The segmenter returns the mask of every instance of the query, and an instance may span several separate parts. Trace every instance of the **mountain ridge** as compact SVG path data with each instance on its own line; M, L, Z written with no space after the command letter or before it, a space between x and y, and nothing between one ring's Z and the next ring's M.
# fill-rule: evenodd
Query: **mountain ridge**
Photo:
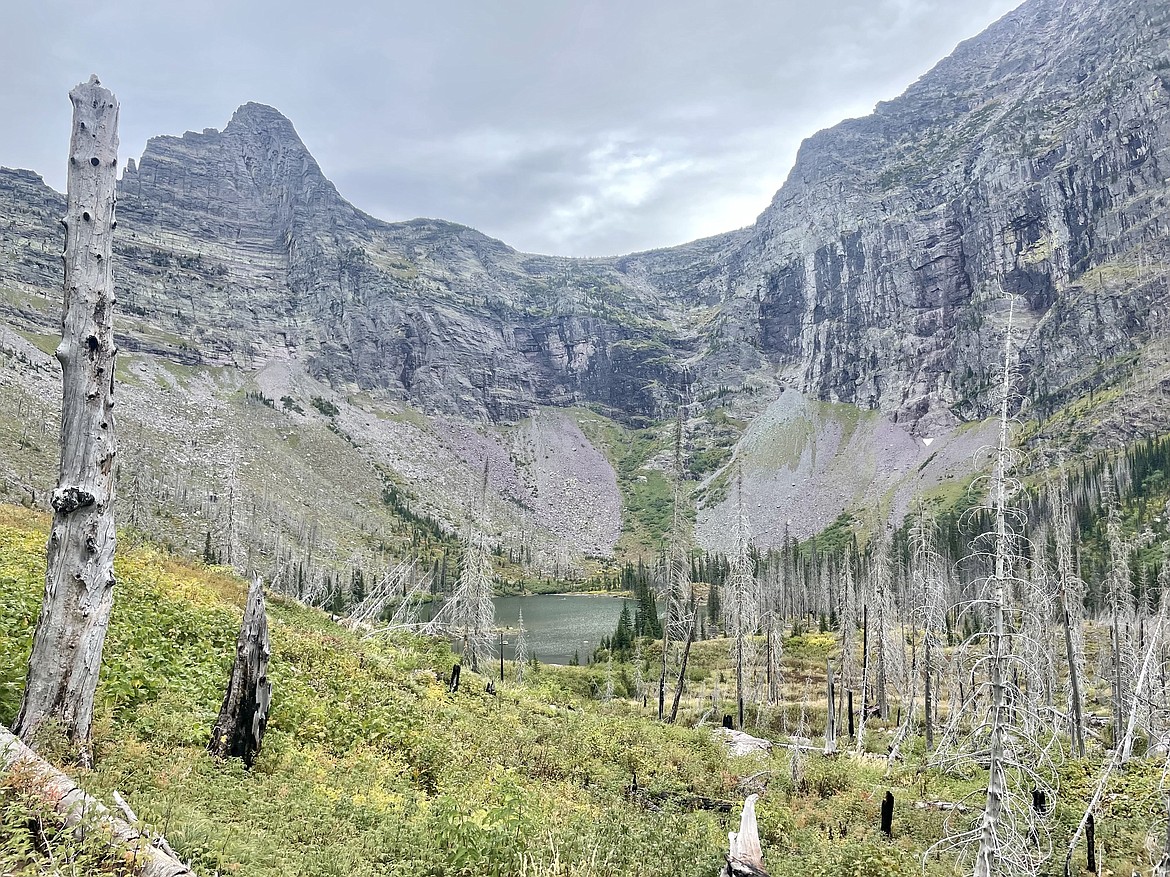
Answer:
M468 227L426 218L388 223L357 210L329 181L286 117L265 104L244 104L223 129L154 138L121 180L115 276L123 314L119 343L151 373L171 362L200 372L180 387L197 397L205 377L227 368L210 394L251 392L287 405L280 413L297 429L326 425L372 460L380 442L396 449L376 464L397 473L421 507L452 529L489 443L501 472L497 529L503 542L540 530L535 508L559 508L552 482L523 475L546 439L570 456L580 440L554 425L527 434L525 424L544 418L587 425L589 409L639 434L662 433L633 474L652 480L670 467L665 422L688 400L688 451L706 467L697 472L698 530L708 547L717 547L732 509L723 484L741 459L762 476L744 490L764 532L777 533L791 513L774 502L818 504L795 523L806 536L859 502L904 509L906 484L924 470L927 489L976 465L959 461L971 435L963 426L990 413L1006 328L1007 296L1014 296L1023 416L1037 418L1036 437L1066 441L1120 441L1170 426L1168 415L1134 375L1163 390L1170 365L1157 316L1170 306L1164 269L1170 149L1170 14L1135 0L1029 0L870 114L818 132L804 142L789 177L753 226L674 247L602 259L528 255ZM58 196L32 172L0 171L0 316L25 339L8 341L11 361L37 356L28 345L56 330ZM458 474L440 488L404 456L415 415L428 422L427 454L459 450ZM572 502L603 510L574 550L603 555L614 545L612 461L599 493ZM793 411L815 424L816 441L776 442L759 430L791 434ZM1111 402L1070 424L1065 412L1082 397L1107 387ZM625 518L641 482L623 475ZM924 439L951 448L928 467ZM313 421L312 397L342 413ZM471 423L480 440L443 438ZM19 474L18 454L5 467Z

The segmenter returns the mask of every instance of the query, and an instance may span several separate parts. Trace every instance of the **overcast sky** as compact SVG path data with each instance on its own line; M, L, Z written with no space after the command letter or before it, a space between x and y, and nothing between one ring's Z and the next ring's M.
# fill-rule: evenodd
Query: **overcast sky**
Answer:
M359 2L208 0L122 2L28 0L6 4L0 45L0 165L33 168L61 191L70 120L67 90L94 72L121 101L121 155L139 157L149 136L224 126L237 106L250 100L273 105L287 115L343 197L387 221L429 215L467 224L527 251L573 255L609 255L674 244L752 223L786 177L801 139L846 117L868 114L878 100L893 98L952 49L1015 6L1019 0L394 0Z

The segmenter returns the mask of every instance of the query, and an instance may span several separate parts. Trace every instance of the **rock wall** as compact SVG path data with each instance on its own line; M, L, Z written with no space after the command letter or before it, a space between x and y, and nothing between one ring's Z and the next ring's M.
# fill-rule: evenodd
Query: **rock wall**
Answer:
M818 133L804 143L790 177L732 259L725 297L730 315L728 338L762 349L799 388L817 398L882 409L926 435L987 413L993 403L987 391L1002 344L1006 295L1015 297L1027 394L1050 405L1077 395L1100 362L1130 351L1151 335L1151 306L1166 296L1167 170L1170 166L1170 65L1167 7L1136 0L1032 0L956 50L898 99L878 106L873 114Z
M368 391L427 411L501 422L518 422L541 406L595 403L629 424L667 416L684 392L700 396L777 380L815 399L876 408L920 436L936 435L988 412L1006 316L1005 294L1016 297L1024 394L1043 412L1077 396L1157 334L1166 309L1167 169L1170 165L1170 12L1149 0L1032 0L963 45L898 98L806 140L790 177L752 228L673 248L610 259L572 259L522 254L471 229L437 220L384 223L352 207L326 178L285 117L270 107L246 103L223 129L151 139L139 164L129 163L121 180L116 260L123 346L183 362L257 369L274 357L298 359L312 376L344 392ZM19 330L54 331L61 199L30 172L0 169L0 317Z

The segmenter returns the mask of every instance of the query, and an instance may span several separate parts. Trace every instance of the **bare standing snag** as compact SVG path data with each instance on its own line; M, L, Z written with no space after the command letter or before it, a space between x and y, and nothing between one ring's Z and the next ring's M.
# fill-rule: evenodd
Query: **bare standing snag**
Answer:
M27 684L13 730L29 743L48 720L59 723L85 764L89 762L93 705L105 637L113 601L115 537L114 515L116 442L113 409L115 350L112 323L114 296L111 269L111 238L115 223L118 102L93 76L69 92L74 111L68 170L68 190L65 235L62 339L55 353L64 370L60 473L51 501L54 514L47 550L46 588L28 666Z
M211 734L208 750L219 757L240 757L250 769L261 748L271 700L272 685L266 677L270 648L262 582L258 575L251 584L237 645L237 652L219 716Z

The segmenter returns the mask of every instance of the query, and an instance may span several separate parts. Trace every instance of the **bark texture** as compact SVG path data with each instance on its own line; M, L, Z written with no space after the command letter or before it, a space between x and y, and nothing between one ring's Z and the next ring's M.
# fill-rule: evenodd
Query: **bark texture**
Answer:
M27 684L13 730L28 743L47 720L57 721L76 747L82 761L88 764L93 705L106 631L113 600L115 537L113 513L116 445L113 411L115 348L112 323L114 296L110 261L112 232L115 226L118 102L93 76L69 93L74 110L68 170L62 337L55 354L63 369L63 400L59 478L51 499L54 515L47 551L46 587L28 666Z
M111 813L107 808L84 792L66 775L48 763L12 734L0 727L0 773L19 772L22 789L44 801L58 814L64 826L87 830L98 828L109 832L112 842L127 849L128 859L141 877L184 877L195 874L178 859L152 844L157 843L166 846L165 840L158 838L152 839Z
M225 697L208 748L216 756L242 758L246 766L250 768L261 748L271 697L271 685L266 675L270 649L261 579L257 576L251 585L237 646L237 651Z

